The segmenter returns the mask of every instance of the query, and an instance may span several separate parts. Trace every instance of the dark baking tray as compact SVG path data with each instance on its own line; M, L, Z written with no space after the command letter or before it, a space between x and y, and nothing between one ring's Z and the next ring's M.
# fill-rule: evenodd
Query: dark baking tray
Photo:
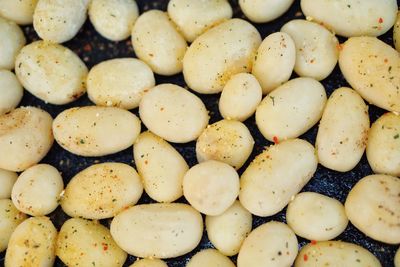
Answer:
M121 57L135 57L130 40L115 42L109 41L98 35L88 20L76 37L64 44L74 51L82 58L89 68L104 60ZM338 199L343 203L349 191L359 179L373 173L364 155L360 163L351 172L339 173L319 166L312 180L304 187L303 191L314 191ZM85 158L74 155L64 150L55 143L51 150L42 162L51 164L62 172L65 184L78 172L95 163L110 161L122 162L134 165L133 157L131 148L110 156L95 158ZM345 231L336 239L352 242L362 246L375 254L384 266L393 266L393 259L397 247L381 243L368 238L350 224ZM20 105L25 106L31 105L40 107L48 112L54 117L63 110L75 106L94 105L89 100L86 95L69 105L59 106L46 104L26 91ZM300 9L300 1L296 0L290 10L277 20L264 24L255 24L263 39L271 33L278 31L285 22L297 18L304 18ZM254 157L270 144L260 133L257 128L253 116L245 122L252 134L256 143L253 153L245 165L239 170L241 174ZM332 74L322 82L329 96L337 88L348 85L337 66ZM216 122L222 118L218 110L218 103L219 95L199 95L209 110L211 118L210 123ZM202 249L212 247L205 233L200 244L192 253L167 261L169 267L185 266L192 255ZM173 145L184 157L190 166L196 165L195 142ZM141 13L150 9L167 10L168 0L137 0ZM285 221L285 210L276 215L264 218L253 216L253 228L272 220ZM157 84L164 83L174 83L186 87L182 75L176 75L171 77L156 76ZM58 229L68 217L59 208L49 216ZM386 111L371 105L369 111L371 123ZM317 131L317 125L300 137L314 144ZM23 27L28 42L39 39L32 26ZM234 17L245 18L239 7L236 0L230 0L234 13ZM392 29L380 38L392 46ZM145 193L138 203L154 203ZM128 266L135 261L135 257L129 256L124 266ZM308 242L302 238L298 238L301 247ZM0 265L4 265L4 252L0 256ZM58 258L54 266L65 266ZM109 225L111 220L102 220L103 225ZM178 202L186 202L183 198ZM137 114L137 109L131 111ZM236 256L231 259L236 262Z

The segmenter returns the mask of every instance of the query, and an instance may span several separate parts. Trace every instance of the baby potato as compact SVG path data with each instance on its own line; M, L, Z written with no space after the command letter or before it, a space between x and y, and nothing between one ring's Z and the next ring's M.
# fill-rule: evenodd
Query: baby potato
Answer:
M256 23L265 23L273 20L279 17L285 13L290 7L295 0L239 0L239 4L241 9L248 19Z
M206 230L209 239L215 248L223 254L227 256L232 256L237 254L244 240L252 230L252 214L242 206L239 201L235 201L234 204L223 213L217 216L206 216Z
M24 267L38 266L45 267L52 267L54 263L56 255L55 256L55 251L57 235L57 231L50 219L47 217L32 217L19 224L11 236L5 258L5 267L13 267L17 266Z
M116 153L129 147L133 144L140 133L141 126L140 121L137 116L123 109L112 107L107 107L88 106L84 107L77 107L68 109L60 113L55 119L53 125L54 136L59 145L68 151L77 155L91 157L102 156Z
M57 242L56 251L57 256L68 266L80 266L113 267L121 267L124 263L128 255L121 249L117 245L110 234L110 231L104 226L96 222L78 218L71 218L62 225Z
M254 140L248 128L242 122L231 120L221 120L207 127L198 138L196 145L196 149L197 161L202 162L208 160L217 160L228 164L237 170L244 164L251 154L254 144Z
M18 174L14 172L2 169L0 169L0 199L4 199L11 198L11 194L12 188L14 184L18 177Z
M166 12L158 10L150 10L139 16L134 25L132 31L132 44L137 57L147 63L155 73L162 75L169 76L182 72L182 60L185 54L187 48L187 44L184 38L178 31Z
M296 60L294 68L295 72L300 76L310 77L319 81L324 79L330 75L337 63L339 54L338 47L339 43L335 35L324 27L316 23L305 20L298 19L287 22L280 30L290 35L295 43L296 51Z
M400 267L400 248L398 249L397 250L397 251L395 255L394 262L395 267Z
M34 216L41 216L49 214L57 208L60 195L64 187L63 180L60 174L56 168L47 164L39 164L25 170L18 178L12 189L12 200L17 209L27 214Z
M296 236L290 228L285 224L280 222L271 221L255 228L245 240L240 250L237 261L237 267L257 267L261 265L270 267L291 266L296 258L298 251L298 244Z
M284 83L288 81L293 71L296 60L296 49L294 41L287 33L281 32L277 32L269 35L264 39L258 49L253 61L252 73L259 81L264 94L270 93L273 90Z
M100 106L114 106L126 109L132 109L138 107L141 99L144 94L155 85L155 80L154 75L150 67L140 60L133 58L119 58L117 59L107 60L100 63L91 69L87 77L87 90L89 99L97 105Z
M343 87L334 91L329 98L322 116L316 139L316 148L318 155L319 163L325 167L336 171L345 172L354 168L360 160L365 150L368 136L368 132L370 124L368 113L368 107L360 96L353 90L349 88Z
M143 96L139 106L139 112L141 120L150 131L170 142L179 143L186 143L195 140L207 126L209 118L206 108L201 99L187 90L179 86L172 84L162 84L155 87Z
M232 17L232 8L227 0L204 0L200 1L196 0L171 0L168 4L168 14L172 20L177 26L179 30L188 42L192 42L199 36L207 30Z
M109 162L107 163L95 164L83 170L73 177L67 186L61 201L61 207L65 213L72 217L79 217L98 220L112 217L126 208L137 203L143 192L143 187L139 177L134 168L126 164Z
M24 213L20 212L13 204L11 200L7 199L0 199L0 253L7 249L8 244L11 236L17 226L24 221L28 217Z
M157 259L141 259L136 261L131 265L128 267L168 267L168 266L164 261Z
M394 45L397 51L400 51L400 12L398 12L397 15L396 21L394 25L393 32L393 37Z
M38 0L17 0L19 1L11 0L2 0L0 7L0 16L7 19L15 22L20 25L27 25L33 23L33 14Z
M217 250L213 249L205 249L201 251L196 253L189 261L186 266L187 267L205 267L203 266L212 267L235 267L235 264L227 257L222 254Z
M352 37L345 42L339 56L339 64L341 72L349 84L368 102L381 108L391 111L400 112L400 90L398 89L400 82L400 54L393 48L377 38L373 37Z
M21 29L16 23L3 18L0 15L0 69L13 70L15 65L15 60L17 55L25 44L26 42L23 31Z
M288 204L292 197L298 193L307 183L311 179L317 168L318 163L314 147L306 141L299 139L291 139L269 147L255 158L242 175L240 181L241 184L239 198L242 205L253 214L262 217L274 215L280 211Z
M41 39L56 43L62 43L71 40L78 32L86 20L88 6L90 0L76 0L72 1L68 0L38 0L38 2L33 15L33 27Z
M347 197L345 204L345 209L347 216L352 224L362 232L373 239L390 244L400 244L400 226L399 222L400 212L400 205L398 204L400 200L400 179L396 177L385 175L369 175L358 181L356 185L352 188Z
M222 116L226 119L230 119L234 120L243 121L247 119L253 115L262 98L262 90L260 85L255 76L251 74L245 73L240 73L232 76L226 84L223 89L219 102L219 110Z
M90 20L97 32L107 39L114 41L120 41L125 39L129 37L131 33L132 28L139 14L138 6L134 0L92 0L89 5L88 13Z
M11 171L22 171L36 164L43 159L50 149L54 140L51 127L53 119L46 111L33 107L20 107L7 114L0 116L0 145L1 149L0 158L0 168Z
M206 94L212 94L221 92L223 88L232 75L244 72L251 72L252 64L252 60L261 42L261 36L255 27L245 20L239 19L231 19L212 28L201 35L191 44L184 57L183 62L183 72L185 81L190 88L199 93Z
M346 216L344 207L338 200L313 192L304 192L297 195L289 204L286 213L286 217L287 223L290 227L297 235L310 240L324 241L334 239L344 231L348 224L348 220Z
M183 179L183 194L190 204L197 210L204 214L213 216L220 215L228 209L235 201L239 193L239 176L235 170L229 165L225 163L212 160L208 160L198 164L189 169Z
M6 70L0 70L0 96L1 94L0 103L0 116L4 114L9 112L18 106L23 96L23 89L20 83L16 77L15 74L10 71Z
M296 78L285 83L277 88L263 99L261 103L257 108L255 117L257 126L264 137L269 141L284 140L298 137L303 134L315 125L320 120L327 100L325 90L322 84L311 78Z
M189 167L185 160L174 147L164 140L150 132L144 132L137 139L133 149L135 163L143 183L145 191L150 197L158 202L172 202L183 196L182 184L183 178Z
M112 237L120 247L130 254L135 256L144 258L148 257L155 258L174 258L185 254L193 250L200 242L203 231L203 223L201 215L189 205L178 203L171 203L167 204L147 204L134 206L120 213L114 217L110 227Z

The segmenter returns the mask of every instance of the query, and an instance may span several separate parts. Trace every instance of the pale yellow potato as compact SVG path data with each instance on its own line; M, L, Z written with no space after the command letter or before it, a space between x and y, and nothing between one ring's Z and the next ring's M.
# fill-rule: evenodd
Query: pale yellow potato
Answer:
M27 267L37 266L44 267L52 267L54 263L56 255L55 252L56 247L57 231L53 224L48 217L32 217L19 224L11 236L5 258L5 267L16 267L14 266Z
M279 140L284 140L298 137L306 132L316 124L320 119L322 115L327 99L324 87L321 83L311 78L296 78L285 83L277 88L264 98L257 108L255 117L257 126L260 131L265 138L270 141Z
M169 76L182 72L182 61L187 49L187 44L184 38L178 31L166 12L158 10L150 10L139 16L134 25L132 31L132 43L136 56L148 64L155 73L162 75Z
M208 126L199 137L196 144L196 149L197 161L202 162L208 160L217 160L231 165L233 168L238 169L243 166L243 165L249 157L253 149L254 144L254 140L246 125L238 121L232 120L222 120Z
M265 23L276 19L285 13L290 7L295 0L239 0L239 4L241 9L248 19L253 22L258 23Z
M41 216L49 214L57 208L59 204L60 195L64 188L63 180L58 170L53 166L46 164L39 164L29 168L20 174L12 189L12 193L11 198L16 208L22 212L34 216Z
M255 27L245 20L239 19L231 19L212 28L201 35L191 44L184 57L183 62L183 72L185 81L190 88L199 93L206 94L220 93L223 88L232 75L244 72L251 72L252 66L252 60L261 42L261 36Z
M304 192L295 196L295 197L289 204L286 213L286 219L287 223L296 234L297 235L310 240L322 241L334 239L346 229L348 222L344 207L341 202L337 200L324 195L312 192Z
M164 261L157 259L141 259L136 261L131 265L128 267L168 267L168 266Z
M86 107L77 107L68 109L59 114L55 119L53 123L53 128L54 136L59 145L68 151L77 155L84 156L102 156L116 153L132 146L136 139L140 133L141 127L140 121L135 114L119 108L111 107L84 106Z
M179 30L188 42L193 42L196 38L209 29L232 17L232 8L227 0L171 0L168 4L168 13L173 22L176 24Z
M0 253L7 249L8 244L11 236L17 226L24 221L28 217L23 213L21 212L15 207L10 199L0 199Z
M0 96L1 94L0 103L0 116L4 114L9 112L17 107L21 100L23 96L23 89L15 74L10 71L6 70L0 70Z
M98 220L112 217L128 207L137 203L143 192L143 186L137 173L134 168L126 164L109 162L105 163L95 164L85 169L74 176L68 184L62 197L61 202L61 207L65 213L72 217L78 217Z
M144 94L155 85L155 80L154 75L149 66L142 61L134 58L119 58L101 62L90 70L87 77L87 91L89 99L99 106L114 106L126 109L132 109L138 107L141 99Z
M374 172L377 173L387 174L399 177L400 175L400 116L393 113L386 113L376 120L372 125L370 131L369 129L366 151L368 162Z
M289 80L293 71L296 60L296 49L294 41L287 33L281 32L277 32L269 35L265 38L259 47L253 61L252 73L259 81L263 91L263 95L269 93L276 88Z
M255 76L251 74L247 73L240 73L232 76L223 88L221 96L219 102L219 110L223 118L228 119L243 121L247 119L253 115L262 98L262 90L260 85Z
M364 248L355 244L339 241L325 241L314 244L309 244L303 247L300 251L294 265L296 267L332 266L365 267L381 267L379 260L370 252Z
M137 257L148 258L146 257L157 258L174 258L185 254L193 250L200 242L203 232L203 223L201 215L195 209L188 205L179 203L171 203L167 204L145 204L132 207L115 216L110 226L111 234L118 245L128 253Z
M242 206L239 201L235 201L233 205L223 213L217 216L206 216L205 225L206 223L206 231L209 239L215 248L223 254L227 256L232 256L237 254L244 240L252 230L252 214Z
M400 226L399 222L400 212L400 179L396 177L385 175L369 175L360 180L351 190L348 195L345 204L345 209L347 216L352 224L362 232L373 239L390 244L400 244Z
M305 20L298 19L287 22L280 30L290 35L295 43L296 51L296 60L294 70L299 76L311 77L317 80L323 80L331 74L338 60L339 54L338 47L339 43L334 34L319 24Z
M337 34L345 37L360 36L378 36L383 34L389 30L395 22L397 9L397 0L337 0L333 1L329 0L301 0L301 8L305 16L320 23L329 28Z
M183 178L189 167L185 160L177 150L167 142L161 138L148 131L141 134L136 141L133 151L135 163L143 183L144 189L149 196L158 202L172 202L183 196L182 184Z
M265 266L272 267L291 266L296 258L298 251L298 244L297 239L293 231L285 224L280 222L271 221L255 228L245 240L240 250L237 261L237 267L254 267Z
M24 47L16 58L15 67L15 71L18 78L25 89L40 99L50 104L61 105L69 103L77 99L86 92L85 84L88 71L83 61L71 50L61 45L44 41L36 41Z
M345 172L354 168L360 160L364 152L366 147L370 123L368 113L368 107L358 93L349 88L341 87L332 93L328 100L319 126L315 144L320 164L327 168L341 172Z
M27 25L33 23L33 14L38 0L0 0L0 16L7 19L15 22L21 25Z
M0 158L0 168L11 171L22 171L36 164L43 159L50 149L54 140L51 127L52 127L53 118L45 111L34 107L20 107L0 117L0 145L1 149Z
M274 215L283 209L289 202L307 183L311 179L317 168L318 162L314 147L306 141L299 139L292 139L269 147L255 158L242 175L240 180L241 188L239 198L242 205L253 214L262 217Z
M11 198L11 194L12 188L14 184L18 177L18 174L12 171L4 170L5 169L0 169L0 199L6 199Z
M186 266L187 267L205 267L203 266L212 267L235 267L235 264L227 257L219 252L218 250L214 249L205 249L198 252L189 260L189 261Z
M0 69L5 69L10 70L14 69L16 57L24 45L25 45L26 41L23 31L21 29L16 23L3 18L0 15Z
M139 108L140 118L148 129L157 135L170 142L179 143L186 143L197 139L208 124L209 118L208 112L204 104L200 98L187 90L177 85L171 84L162 84L155 87L145 94L140 103Z
M132 28L139 14L138 6L134 0L92 0L89 5L88 13L90 20L97 32L107 39L114 41L120 41L125 39L129 37L131 33Z
M76 0L72 1L68 0L38 0L33 16L33 26L37 34L44 40L56 43L62 43L71 40L78 32L84 23L87 17L87 11L90 0Z
M398 249L397 250L397 251L395 255L394 262L395 267L400 267L400 248Z
M128 255L120 248L117 245L113 239L108 228L95 221L91 221L79 218L71 218L62 224L57 242L56 251L57 256L68 266L85 266L108 267L122 267Z
M398 89L400 82L400 55L396 50L382 41L374 37L354 37L347 40L344 44L339 57L339 64L341 72L347 81L364 99L370 103L386 110L400 112L400 90Z
M397 16L396 21L393 28L393 37L394 45L397 51L400 51L400 12L398 12Z

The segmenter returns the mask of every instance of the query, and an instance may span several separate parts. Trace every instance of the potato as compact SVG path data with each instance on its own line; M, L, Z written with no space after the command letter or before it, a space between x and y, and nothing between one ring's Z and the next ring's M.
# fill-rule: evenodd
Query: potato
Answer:
M301 0L301 8L305 16L309 17L310 19L315 20L332 29L336 34L347 37L358 36L376 36L384 34L387 31L393 26L398 8L396 0L365 0L361 1L357 0L338 0L334 1L328 0Z
M346 266L363 267L367 266L372 267L381 267L379 261L372 253L360 246L350 243L339 241L325 241L314 244L308 244L301 249L294 265L295 267L322 266Z
M32 107L20 107L0 117L0 145L1 149L0 158L0 168L11 171L22 171L36 164L43 159L50 149L54 140L51 127L53 121L51 116L46 112L38 108Z
M168 267L168 266L164 261L157 259L140 259L142 260L138 260L128 267Z
M0 69L5 69L10 70L14 69L15 64L15 59L17 55L26 42L23 31L21 29L16 23L3 18L0 15Z
M39 164L25 170L18 178L12 189L12 200L17 209L27 214L34 216L41 216L49 214L55 210L58 207L60 195L64 187L63 180L60 174L56 168L47 164Z
M182 60L185 54L187 47L187 43L181 34L177 31L176 27L165 12L158 10L150 10L139 16L134 25L132 31L132 44L137 57L147 63L155 73L168 76L182 72Z
M5 267L13 267L17 266L24 267L38 266L45 267L52 267L55 260L55 250L57 235L57 231L53 224L48 217L32 217L19 224L11 236L5 258Z
M346 229L348 222L345 212L344 206L337 200L324 195L312 192L304 192L297 195L289 204L286 213L286 219L287 223L296 234L297 235L310 240L315 240L322 241L334 239Z
M24 221L28 217L17 209L16 209L11 200L7 199L0 199L0 252L3 252L7 247L11 236L17 226Z
M400 225L399 221L400 213L400 205L398 205L400 198L400 179L396 177L385 175L369 175L360 180L351 190L348 195L345 204L345 208L347 216L352 224L362 232L373 239L390 244L400 244Z
M112 154L123 150L131 146L139 135L141 127L140 121L137 116L125 110L113 107L107 107L87 106L85 107L77 107L68 109L59 114L55 119L53 125L53 130L55 138L59 145L68 151L77 155L84 156L102 156Z
M386 110L400 112L400 92L399 88L400 78L400 56L398 52L390 46L374 37L354 37L347 40L344 44L339 57L339 64L341 72L347 81L364 99L370 103Z
M21 25L27 25L33 23L33 14L38 0L17 0L19 1L11 0L2 0L0 7L0 16Z
M285 13L290 7L295 0L239 0L239 4L242 11L250 21L257 23L263 23L271 21L279 17Z
M293 196L297 194L307 183L311 178L316 170L318 162L312 145L306 141L299 139L292 139L269 147L263 152L256 157L243 173L240 180L241 186L239 197L241 204L254 215L261 216L270 216L275 214L282 210L289 202Z
M395 255L394 262L395 267L400 267L400 248L398 249L397 250L397 251Z
M90 20L97 32L107 39L114 41L120 41L125 39L129 37L131 33L132 28L139 14L138 6L134 0L92 0L90 3L88 12Z
M121 267L124 263L128 255L121 249L117 245L110 234L110 231L104 226L96 222L78 218L71 218L62 225L57 242L56 253L59 258L68 266L80 266Z
M232 76L226 84L223 89L219 102L219 110L223 118L227 119L231 119L240 121L244 121L254 114L257 107L261 101L262 95L262 90L260 85L254 75L246 73L240 73Z
M126 109L132 109L138 107L141 99L144 94L155 85L155 79L152 70L143 62L134 58L119 58L110 60L104 61L93 67L90 71L87 77L87 91L90 100L99 106L114 106Z
M187 90L179 86L172 84L162 84L155 87L145 94L139 106L139 111L140 117L147 128L157 135L170 142L179 143L186 143L195 140L201 133L208 124L209 117L206 108L201 99Z
M11 197L11 194L12 188L14 184L18 177L18 174L14 172L2 169L0 169L0 200L2 199L6 199Z
M393 37L394 45L397 51L400 51L400 12L398 12L395 24L394 23L393 33Z
M209 239L215 248L223 254L227 256L232 256L237 254L244 240L252 230L252 214L242 206L239 201L235 201L233 205L222 214L217 216L206 216L206 230Z
M95 164L85 169L74 176L68 184L63 195L61 202L61 207L65 213L72 217L80 217L90 219L103 219L112 217L126 208L137 203L143 192L143 187L140 178L134 168L126 164L109 162L107 163Z
M4 114L9 112L17 107L21 100L23 96L23 89L20 83L16 77L15 74L7 70L0 70L0 96L1 94L0 103L0 116Z
M200 1L196 0L171 0L168 4L168 14L172 20L177 26L182 34L188 42L193 42L196 38L209 29L232 17L232 8L227 0L204 0Z
M319 24L300 19L290 21L281 27L281 31L290 35L295 43L296 51L296 60L294 68L295 72L300 76L310 77L319 80L323 80L331 74L338 60L339 52L338 50L339 44L338 40L334 34Z
M193 250L199 243L201 239L203 231L203 224L201 215L189 205L178 203L172 203L168 204L147 204L134 206L122 212L114 217L110 227L112 236L118 245L130 254L139 257L171 258L183 255Z
M258 49L253 61L252 73L258 80L263 90L263 94L269 93L282 84L288 81L293 71L296 60L296 48L293 40L287 33L281 32L277 32L269 35L264 39Z
M322 84L311 78L296 78L285 83L277 88L263 99L261 103L257 108L255 117L257 126L264 137L270 141L284 140L298 137L306 132L316 124L320 120L327 100L325 90Z
M342 87L334 91L329 98L320 123L316 139L316 148L318 155L319 163L325 167L336 171L345 172L354 168L360 160L364 152L366 145L370 123L368 113L368 107L357 93L350 88Z
M222 254L217 250L213 249L205 249L201 251L196 253L189 261L186 266L187 267L205 267L203 266L212 267L235 267L235 264L227 257Z
M201 35L191 44L184 57L183 62L183 70L184 78L188 86L196 92L204 94L212 94L221 92L223 88L232 75L244 72L251 72L253 58L261 41L260 35L255 27L246 21L241 19L231 19L212 28Z
M183 177L189 168L184 158L166 141L150 132L143 132L138 138L134 146L134 157L135 163L143 183L145 191L150 197L158 202L173 202L183 195L182 185Z
M86 20L89 0L76 0L72 1L68 0L38 0L38 2L33 15L33 25L36 32L42 40L50 41L56 43L62 43L71 40L78 32Z
M237 261L237 267L248 267L269 266L267 267L292 266L298 252L298 244L296 236L290 228L285 224L280 222L271 221L255 228L245 240L240 250Z

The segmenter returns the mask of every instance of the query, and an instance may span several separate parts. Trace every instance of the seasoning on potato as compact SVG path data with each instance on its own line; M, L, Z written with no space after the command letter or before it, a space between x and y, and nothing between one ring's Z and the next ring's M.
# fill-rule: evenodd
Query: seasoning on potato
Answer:
M0 70L0 96L1 94L0 103L0 116L4 114L9 112L17 107L21 100L23 96L23 89L15 74L10 71L6 70Z
M168 266L164 261L157 259L152 259L148 258L150 259L141 259L136 261L131 265L128 267L168 267Z
M7 199L0 199L0 253L7 249L10 237L18 225L24 221L28 217L24 213L20 212L13 204L11 200Z
M0 7L0 16L7 19L15 22L20 25L27 25L33 23L33 14L38 0L17 0L19 1L11 0L2 0Z
M16 23L3 18L0 15L0 69L10 70L14 69L15 64L15 58L26 42L23 31L21 29Z
M269 22L276 19L285 13L290 7L295 0L239 0L239 4L241 9L248 19L256 23L264 23Z
M5 169L0 169L0 199L6 199L11 198L11 194L12 188L14 184L18 177L18 174L12 171L4 170Z
M187 267L198 267L209 266L209 267L213 266L224 267L235 267L235 265L230 259L219 252L218 250L214 249L204 249L194 255L189 261L186 266Z

